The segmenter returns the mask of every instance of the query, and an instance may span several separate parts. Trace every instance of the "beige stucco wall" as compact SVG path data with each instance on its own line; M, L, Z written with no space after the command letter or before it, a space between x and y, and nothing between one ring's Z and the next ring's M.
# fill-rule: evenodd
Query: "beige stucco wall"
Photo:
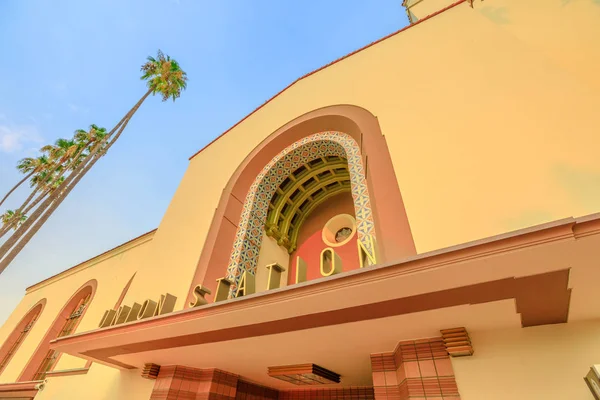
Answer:
M95 278L97 282L97 290L86 312L75 332L81 332L97 328L99 322L105 310L113 308L127 283L136 272L137 260L147 251L152 241L152 234L148 234L118 249L83 264L70 271L41 283L29 289L25 296L6 322L0 329L0 343L2 343L30 308L43 298L47 299L46 305L38 320L4 371L0 375L0 383L9 382L15 382L39 344L54 321L71 296L84 284ZM54 370L62 370L83 367L87 361L68 355L62 355Z
M403 3L404 7L409 9L413 16L413 23L435 13L457 2L459 0L408 0Z
M464 3L301 80L193 158L151 242L30 291L0 330L1 343L29 308L44 296L49 300L45 310L18 353L0 377L0 382L14 382L55 317L66 301L80 285L92 278L98 279L98 291L77 332L95 328L104 310L113 307L125 283L139 270L125 299L125 305L168 292L178 297L176 309L182 309L221 193L238 165L267 136L296 117L319 108L339 104L363 106L377 117L389 147L418 252L428 251L572 215L583 215L600 210L600 158L596 157L600 142L600 75L595 71L600 62L600 6L594 0L490 0L475 3L474 10ZM104 376L108 388L119 375L97 368L84 377L61 377L66 381ZM487 353L479 354L471 360L457 361L457 375L462 381L467 368ZM65 355L56 369L76 368L85 362ZM470 388L476 383L466 383L465 399L474 398ZM582 383L578 366L576 387ZM517 382L524 379L509 371Z
M583 378L588 373L591 366L598 363L600 359L600 347L597 342L600 335L600 321L594 321L498 331L469 332L475 351L474 357L453 358L453 365L460 394L462 400L478 400L484 398L488 400L504 399L525 400L533 399L556 400L574 399L583 400L594 400Z
M49 378L44 390L38 393L35 398L37 400L74 399L97 400L149 400L155 381L141 378L139 370L127 371L122 371L96 364L94 364L86 375L65 376L59 377Z
M285 269L285 271L281 273L280 283L281 287L286 286L290 262L290 256L285 248L278 245L276 240L263 233L263 237L258 259L257 264L257 270L255 279L256 287L256 292L266 291L267 287L269 271L266 267L273 263L277 263Z
M301 80L194 157L158 229L152 250L144 264L148 278L133 283L130 295L140 299L168 291L179 297L177 308L182 307L221 193L238 164L268 135L300 115L325 106L347 104L362 106L377 116L386 137L418 252L428 251L564 217L584 215L600 210L600 160L597 156L600 97L598 76L591 66L600 65L600 47L593 43L600 35L600 6L591 0L537 0L524 3L512 0L488 0L476 3L473 10L466 2Z
M584 82L594 84L596 89L600 89L600 75L596 73L599 59L597 50L590 52L582 49L598 48L597 43L600 38L597 21L600 16L600 3L595 0L533 0L520 2L513 0L496 0L490 1L474 0L474 11L527 45L533 47L551 61L579 78ZM456 0L409 0L407 4L411 12L420 19L432 14L456 2ZM522 70L527 75L527 69Z

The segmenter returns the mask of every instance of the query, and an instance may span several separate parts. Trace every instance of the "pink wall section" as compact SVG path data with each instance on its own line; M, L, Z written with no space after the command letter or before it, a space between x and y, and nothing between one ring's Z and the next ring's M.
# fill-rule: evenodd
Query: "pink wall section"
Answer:
M294 284L296 273L296 257L299 256L307 263L307 280L312 280L321 278L319 257L322 250L328 246L322 241L322 229L329 219L340 214L348 214L354 216L354 207L352 197L350 193L343 193L331 198L314 210L301 227L298 238L298 249L291 255L290 262L290 270L288 276L288 284ZM356 242L357 238L356 234L349 242L342 246L334 248L335 252L342 258L343 271L353 270L359 268L358 252Z

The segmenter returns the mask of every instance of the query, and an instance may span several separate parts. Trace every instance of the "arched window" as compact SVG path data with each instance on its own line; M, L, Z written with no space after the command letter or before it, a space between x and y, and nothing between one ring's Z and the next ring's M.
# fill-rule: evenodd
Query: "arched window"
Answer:
M47 299L42 299L28 311L28 313L21 320L13 331L8 337L0 349L0 374L1 374L12 358L33 327L44 307Z
M48 331L20 377L18 381L44 380L47 372L52 371L58 360L61 353L49 348L50 341L57 338L73 334L75 330L85 313L95 292L97 284L95 279L83 285L71 298L63 308L51 327Z
M80 299L75 308L67 318L60 332L56 337L57 338L69 335L73 333L90 300L91 293L88 293L85 297ZM56 363L60 354L60 353L52 349L50 349L34 376L33 380L43 380L47 372L51 371Z

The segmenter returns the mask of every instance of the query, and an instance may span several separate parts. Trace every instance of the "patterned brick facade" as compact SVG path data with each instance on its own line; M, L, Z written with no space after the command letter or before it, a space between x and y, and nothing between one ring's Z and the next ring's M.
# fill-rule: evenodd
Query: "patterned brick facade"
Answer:
M399 343L394 352L371 354L374 391L376 400L392 399L397 400L456 400L460 399L450 358L442 338L403 341Z
M441 331L443 337L403 341L399 343L394 351L371 355L373 387L361 387L278 390L250 382L237 375L216 369L198 369L181 366L159 366L159 372L150 400L344 400L460 400L459 394L450 357L455 350L461 356L474 354L466 328L456 328Z
M284 400L374 400L373 388L367 387L335 388L329 388L281 391L247 381L237 375L216 369L198 369L181 366L161 366L150 400Z
M277 390L260 385L259 385L240 379L238 383L236 396L236 400L277 400L279 397L279 393Z
M333 388L317 389L301 390L279 391L279 400L374 400L374 395L373 388L369 387L351 387L349 388Z
M181 366L161 366L159 376L158 374L150 400L229 400L236 399L236 395L239 376L215 369L198 369Z

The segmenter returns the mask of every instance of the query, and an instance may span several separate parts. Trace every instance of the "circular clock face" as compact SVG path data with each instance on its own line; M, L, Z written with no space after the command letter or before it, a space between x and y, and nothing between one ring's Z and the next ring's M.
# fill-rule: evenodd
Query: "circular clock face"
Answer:
M357 234L355 218L351 215L347 214L338 214L330 219L324 226L322 229L322 239L325 244L330 247L338 247L346 244Z
M352 233L352 229L348 227L343 227L337 231L335 237L335 241L338 243L344 242Z

